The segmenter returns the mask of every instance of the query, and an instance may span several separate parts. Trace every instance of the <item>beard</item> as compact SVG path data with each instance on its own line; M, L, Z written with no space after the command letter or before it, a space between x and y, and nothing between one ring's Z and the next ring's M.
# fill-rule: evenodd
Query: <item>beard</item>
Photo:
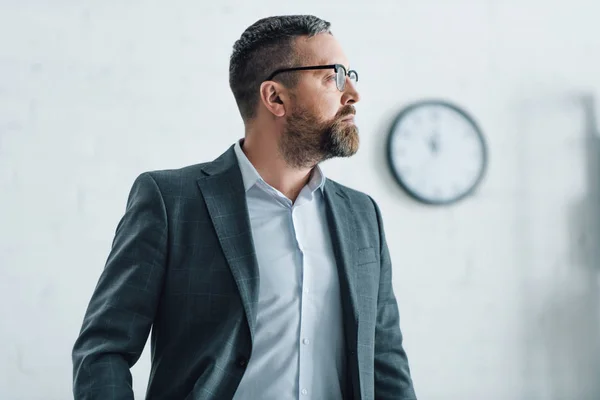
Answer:
M356 113L353 105L348 105L341 108L334 118L329 121L323 121L318 119L315 114L305 109L295 108L288 119L283 133L278 144L279 150L283 158L289 166L299 169L304 168L311 168L321 162L334 157L350 157L358 151L359 143L358 127L352 123L340 121L345 117Z

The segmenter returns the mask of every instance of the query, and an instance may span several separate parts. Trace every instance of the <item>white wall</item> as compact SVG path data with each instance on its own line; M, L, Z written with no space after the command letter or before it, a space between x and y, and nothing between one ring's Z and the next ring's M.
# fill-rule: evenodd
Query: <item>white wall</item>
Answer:
M0 399L68 399L71 395L71 351L88 301L105 260L132 181L138 173L150 169L171 168L213 159L244 133L227 82L228 59L232 45L246 27L262 16L310 12L329 20L360 75L361 102L357 114L363 148L353 159L328 161L323 167L330 177L373 195L382 207L394 264L394 281L415 384L420 399L501 400L600 399L599 190L598 145L589 140L590 90L600 89L600 5L597 1L505 0L336 1L285 2L281 0L171 1L0 0L0 344ZM467 108L483 127L491 151L488 175L475 196L451 208L423 207L408 199L393 182L384 161L384 142L392 117L406 103L429 96L447 98ZM148 351L133 369L135 392L142 399L149 369Z

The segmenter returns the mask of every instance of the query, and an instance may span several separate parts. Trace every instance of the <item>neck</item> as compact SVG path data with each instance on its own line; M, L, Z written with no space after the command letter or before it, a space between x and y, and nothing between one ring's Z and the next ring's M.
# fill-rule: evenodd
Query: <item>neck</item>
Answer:
M309 180L312 168L306 168L298 169L290 167L281 156L276 141L263 134L247 134L242 144L242 150L264 181L274 188L278 190L293 202L294 202L302 189Z

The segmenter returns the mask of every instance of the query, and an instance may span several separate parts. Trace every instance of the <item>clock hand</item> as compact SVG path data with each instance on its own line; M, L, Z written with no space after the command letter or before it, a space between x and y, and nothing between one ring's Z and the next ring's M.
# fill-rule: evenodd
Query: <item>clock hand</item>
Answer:
M437 154L439 150L439 136L437 132L434 132L430 138L429 141L429 147L432 153Z

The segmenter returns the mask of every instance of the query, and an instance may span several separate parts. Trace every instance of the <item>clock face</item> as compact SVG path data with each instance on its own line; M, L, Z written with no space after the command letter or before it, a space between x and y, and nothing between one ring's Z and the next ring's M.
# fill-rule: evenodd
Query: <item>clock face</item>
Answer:
M448 204L459 200L472 193L483 177L487 161L487 149L481 132L471 117L458 107L442 101L426 101L410 105L399 114L393 125L388 138L388 160L393 174L403 189L414 198L427 204Z

